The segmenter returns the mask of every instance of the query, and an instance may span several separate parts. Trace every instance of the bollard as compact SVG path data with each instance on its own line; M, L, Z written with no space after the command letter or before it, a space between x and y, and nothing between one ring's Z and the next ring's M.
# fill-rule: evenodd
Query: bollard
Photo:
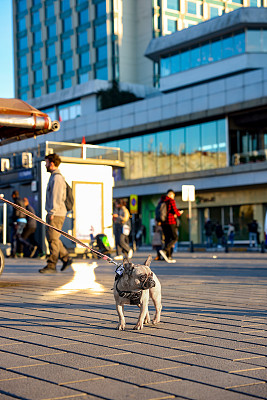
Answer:
M194 248L193 241L190 241L190 252L194 252Z
M261 253L265 253L265 244L263 240L261 243Z

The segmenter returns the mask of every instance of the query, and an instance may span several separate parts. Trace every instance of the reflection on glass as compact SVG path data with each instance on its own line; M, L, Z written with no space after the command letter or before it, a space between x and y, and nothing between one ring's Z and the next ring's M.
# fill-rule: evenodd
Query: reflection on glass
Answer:
M223 58L227 58L232 56L233 54L233 38L234 37L230 36L226 38L222 41L223 51Z
M177 173L184 172L185 170L185 158L186 154L185 141L185 129L183 128L179 128L181 129L177 129L171 130L170 134L171 158L171 173Z
M123 155L122 160L125 164L125 168L122 169L123 179L127 180L130 179L130 139L121 139L123 140L119 140L115 147L119 147L123 152Z
M205 169L210 169L217 168L218 166L217 154L218 150L217 131L216 126L216 122L211 122L202 124L201 125L202 159L202 168Z
M213 41L211 44L211 61L216 61L221 60L222 56L222 41L218 40L217 41Z
M246 50L250 52L256 52L261 51L261 31L259 30L247 30L247 35Z
M267 52L267 30L262 30L262 50L263 52Z
M218 138L218 153L219 163L219 167L225 167L227 166L226 149L226 130L225 121L223 118L222 120L219 120L216 122L217 126Z
M210 62L210 44L208 43L201 45L201 61L202 65L206 64Z
M201 66L201 57L200 50L201 52L201 47L198 46L198 47L193 48L191 51L191 68L198 67L200 64Z
M175 54L177 55L173 55L170 59L171 63L171 73L174 74L179 72L180 70L180 56L179 54Z
M143 138L143 175L144 177L155 176L157 175L156 166L156 135L154 134L150 134L148 135L144 135Z
M200 133L200 125L195 125L186 128L186 149L187 153L186 162L186 170L189 171L196 171L201 169L201 154Z
M170 173L170 135L169 131L167 131L163 132L157 133L156 137L157 143L157 175L166 175Z
M242 33L235 35L233 39L234 41L234 54L238 54L246 52L245 51L245 35L243 31Z
M190 55L189 51L184 51L186 52L181 53L181 71L182 71L186 70L190 68L190 58L189 53Z
M131 179L135 179L142 178L143 174L143 162L142 141L142 137L136 137L130 139L130 175Z
M162 58L160 62L161 74L161 76L166 76L170 75L171 71L170 64L170 58Z

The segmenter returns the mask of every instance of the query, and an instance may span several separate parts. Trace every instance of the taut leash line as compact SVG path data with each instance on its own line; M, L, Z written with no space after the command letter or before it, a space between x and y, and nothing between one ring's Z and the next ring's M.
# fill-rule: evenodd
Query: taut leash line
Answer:
M53 229L70 240L86 248L91 252L95 254L99 257L108 262L114 264L118 267L119 265L113 259L90 247L78 239L71 235L51 225L44 221L39 217L22 207L6 199L1 195L0 196L0 200L8 204L17 209L26 215L32 218L46 226Z

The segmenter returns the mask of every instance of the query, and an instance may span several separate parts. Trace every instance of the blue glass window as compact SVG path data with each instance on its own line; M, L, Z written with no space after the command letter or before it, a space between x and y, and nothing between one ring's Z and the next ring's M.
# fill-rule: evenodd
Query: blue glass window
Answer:
M200 132L200 125L192 125L194 126L187 127L186 130L186 154L187 152L186 160L186 170L189 171L193 171L200 170L201 168L201 153Z
M65 78L64 80L63 78L62 85L63 89L68 88L70 88L72 86L72 82L71 78Z
M80 65L81 68L89 65L90 63L90 57L89 52L84 52L79 55Z
M165 175L170 173L170 132L168 131L163 131L165 132L160 132L156 134L157 150L157 174L160 175Z
M34 71L34 82L37 83L42 82L42 69L37 69L39 70Z
M215 7L211 7L210 5L210 19L214 18L218 16L219 16L219 9Z
M201 124L201 136L202 158L202 169L212 169L218 167L218 141L217 132L216 121Z
M69 37L67 38L62 39L61 43L62 45L62 53L63 53L67 52L71 50L71 38Z
M156 152L156 134L148 134L143 136L143 175L144 177L155 176L157 175L157 166L156 159L157 161Z
M103 67L103 68L96 69L96 79L104 80L108 80L108 71L107 67Z
M26 10L27 10L27 1L25 0L18 0L17 5L17 7L18 13L22 12Z
M48 59L54 57L56 54L55 43L50 44L52 45L47 45L47 57Z
M48 39L49 39L56 36L57 32L56 28L56 24L51 24L53 25L48 25L47 28Z
M250 0L250 7L258 7L258 0Z
M192 49L191 50L191 67L193 68L197 67L201 65L201 46L200 48L199 46Z
M23 18L19 19L17 23L17 28L18 32L20 32L26 29L26 20L24 16Z
M32 25L38 25L40 22L40 18L39 11L35 11L37 12L33 12L32 15Z
M177 0L167 0L167 7L168 9L177 10L178 12L179 8L179 1Z
M249 29L248 31L247 29L246 36L247 41L246 44L246 50L249 52L257 52L261 51L261 31L259 30L255 30Z
M33 43L36 44L41 43L42 41L41 30L38 31L33 33Z
M27 93L24 93L20 95L20 99L24 101L27 101L28 100L28 96Z
M70 16L68 17L67 17L62 20L63 26L63 32L66 32L72 29L72 17Z
M51 83L53 84L48 84L47 87L48 93L52 93L56 92L56 83Z
M197 14L197 8L196 3L189 1L187 1L187 12L191 14Z
M107 58L107 45L102 46L96 48L97 61L99 61L106 60Z
M87 30L80 32L78 32L78 47L82 47L84 45L88 44Z
M223 39L222 43L223 49L223 58L227 58L232 56L233 54L233 49L234 45L233 42L233 37L231 36L228 37Z
M181 53L181 71L182 71L186 70L190 68L190 52L188 51L186 51Z
M69 72L73 70L73 63L72 58L68 58L64 60L63 59L63 63L64 73L65 73Z
M106 1L99 3L95 5L96 14L96 18L98 18L102 16L106 15Z
M19 59L18 57L19 68L22 69L27 67L27 57L28 56L25 55L21 56Z
M46 9L45 16L46 14L46 19L48 19L54 16L55 15L54 12L54 4L52 3L53 4L46 5Z
M217 40L212 42L211 43L211 60L215 62L216 61L221 60L222 56L222 42L221 40Z
M143 153L142 142L142 138L141 136L139 137L134 137L130 139L130 173L131 179L135 179L140 178L143 176Z
M267 30L262 30L262 50L263 52L267 52Z
M85 24L88 23L89 19L89 12L88 8L85 9L79 12L79 25Z
M85 74L79 74L79 75L78 79L80 84L83 83L87 82L89 79L88 73L83 73Z
M25 75L21 75L19 78L19 86L22 87L28 86L28 74L24 74Z
M48 70L49 78L56 77L57 75L57 64L55 63L56 64L52 64L48 66Z
M184 172L185 170L185 159L186 155L185 140L185 129L183 128L178 128L180 129L175 129L170 131L171 155L171 173L177 173Z
M34 95L35 99L36 97L40 97L42 93L41 92L41 88L35 88L34 91Z
M41 0L33 0L33 5L36 5L41 3Z
M234 54L240 54L245 52L245 33L243 32L241 33L236 35L235 34L233 38L234 42Z
M170 57L171 67L171 73L174 74L179 72L180 70L180 54L175 54L177 55L174 55Z
M39 63L41 60L41 50L39 49L40 50L33 51L32 56L32 60L33 64Z
M167 22L167 30L173 33L173 32L177 31L177 20L168 19Z
M61 0L61 12L68 11L66 10L70 9L70 0Z
M171 71L170 60L170 58L162 58L160 61L160 65L161 75L162 77L170 75Z
M208 43L201 45L201 62L203 64L201 65L206 64L210 62L210 44Z
M95 40L98 40L103 38L106 37L106 24L107 23L95 26Z
M27 40L27 36L23 36L25 37L19 38L18 42L18 46L19 50L22 50L27 48L28 47Z

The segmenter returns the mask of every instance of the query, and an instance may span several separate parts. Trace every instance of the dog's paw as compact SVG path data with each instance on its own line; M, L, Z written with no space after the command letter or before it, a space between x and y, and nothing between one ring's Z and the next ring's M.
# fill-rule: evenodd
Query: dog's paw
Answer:
M118 324L117 329L120 330L125 330L125 325L123 324Z
M134 328L134 330L142 330L143 328L143 324L138 323Z
M152 324L154 325L159 323L160 321L159 317L158 319L153 319Z
M149 324L151 322L150 319L151 318L145 318L144 323L145 324Z

